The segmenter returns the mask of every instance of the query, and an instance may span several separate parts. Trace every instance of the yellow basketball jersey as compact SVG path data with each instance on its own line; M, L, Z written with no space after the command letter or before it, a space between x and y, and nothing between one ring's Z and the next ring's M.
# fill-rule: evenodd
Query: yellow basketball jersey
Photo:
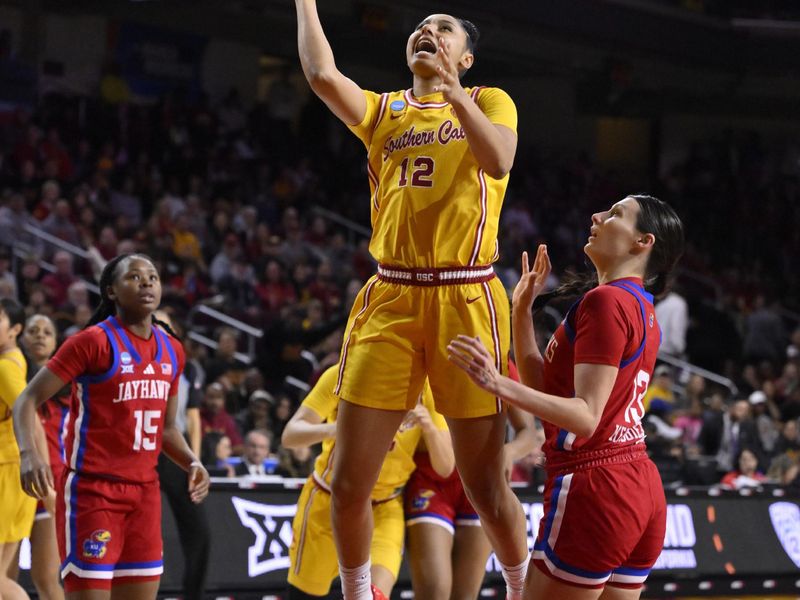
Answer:
M409 426L404 422L395 435L390 449L387 454L372 494L373 500L383 500L396 494L404 487L415 467L413 456L422 434L419 426ZM303 406L311 409L325 421L330 422L335 421L338 410L339 399L332 393L336 384L338 372L338 365L326 370L303 402ZM330 490L335 448L335 439L328 439L323 442L322 452L316 460L312 476L323 489ZM445 418L435 411L430 388L426 382L423 393L423 403L429 411L436 427L441 430L447 430Z
M17 347L0 356L0 464L20 462L19 450L13 430L12 417L12 409L17 398L25 387L27 367L25 359L22 353Z
M363 122L350 128L364 143L368 152L367 168L371 192L371 219L373 231L369 251L378 262L403 267L441 267L487 265L498 259L497 235L499 216L509 176L497 181L483 171L470 150L466 136L451 105L438 93L416 98L408 90L381 94L365 91L367 110ZM492 123L503 125L516 132L517 116L513 101L505 92L496 88L477 87L465 89Z

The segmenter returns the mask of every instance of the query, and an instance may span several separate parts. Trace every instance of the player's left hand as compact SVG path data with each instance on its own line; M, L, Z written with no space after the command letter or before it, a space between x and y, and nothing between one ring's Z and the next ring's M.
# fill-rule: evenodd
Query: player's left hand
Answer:
M198 504L204 500L209 493L210 481L209 473L198 460L190 465L188 476L188 490L192 502Z
M464 335L460 335L448 344L448 359L470 376L473 381L481 388L492 393L496 393L499 383L500 374L494 364L494 359L478 337L472 337Z
M461 96L467 97L466 91L461 85L458 72L458 65L452 59L449 46L443 38L438 38L437 51L435 56L437 64L436 71L441 80L440 84L434 87L434 90L443 94L445 100L451 104Z

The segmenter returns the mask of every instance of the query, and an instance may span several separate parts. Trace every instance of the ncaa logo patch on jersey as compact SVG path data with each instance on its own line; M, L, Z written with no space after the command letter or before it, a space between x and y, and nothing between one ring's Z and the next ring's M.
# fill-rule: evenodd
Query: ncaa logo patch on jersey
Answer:
M400 117L405 111L406 107L406 103L402 100L396 100L391 102L389 106L391 113L390 118L394 119Z
M160 365L162 374L165 375L171 375L172 373L172 365L169 363L161 363Z
M131 363L132 359L131 355L127 352L122 352L120 355L120 359L122 363L122 364L126 365Z
M654 324L654 313L650 313L649 316L649 327L652 328Z
M423 490L413 498L412 503L412 510L419 511L423 511L427 509L430 503L431 498L435 495L435 492L431 490Z
M83 556L86 558L103 558L107 550L107 544L111 539L111 533L107 530L101 529L93 532L90 537L83 542Z

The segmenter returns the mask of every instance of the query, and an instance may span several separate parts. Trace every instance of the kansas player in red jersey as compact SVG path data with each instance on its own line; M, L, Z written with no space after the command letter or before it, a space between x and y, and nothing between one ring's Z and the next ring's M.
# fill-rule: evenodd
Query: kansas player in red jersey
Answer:
M597 279L588 284L562 286L555 293L583 291L549 341L543 357L537 348L530 310L543 288L551 268L545 245L539 247L532 270L525 252L522 259L522 277L514 292L512 318L515 351L522 384L499 375L480 340L461 335L450 344L451 360L469 374L478 385L539 416L545 424L546 479L544 510L532 559L537 568L528 571L524 598L596 599L631 600L638 598L643 584L661 551L665 534L666 506L661 480L655 466L647 457L641 420L644 414L642 400L654 368L661 336L653 305L653 295L664 292L667 279L683 250L683 224L671 207L653 196L628 196L607 210L593 215L590 236L584 250L596 268Z
M126 598L155 598L163 569L159 487L156 466L161 449L188 473L188 494L198 503L208 494L209 476L174 425L178 382L185 360L181 344L152 316L161 300L161 286L158 273L150 259L140 253L117 256L105 266L100 279L101 303L86 329L68 339L20 395L15 412L15 431L20 448L22 483L26 492L41 499L53 484L52 473L34 445L32 434L36 407L52 396L67 382L72 384L68 433L65 442L66 467L57 485L56 520L65 589L69 598Z

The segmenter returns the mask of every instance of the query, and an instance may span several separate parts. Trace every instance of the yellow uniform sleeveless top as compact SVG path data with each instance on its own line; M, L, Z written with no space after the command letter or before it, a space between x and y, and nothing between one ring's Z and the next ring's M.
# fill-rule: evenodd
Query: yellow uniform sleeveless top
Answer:
M509 176L496 181L482 170L469 148L468 142L454 110L440 93L416 98L408 90L379 94L364 90L367 106L366 115L361 123L350 128L366 146L368 153L367 169L371 194L371 221L373 230L369 251L379 263L409 268L488 265L498 259L497 235L499 216ZM492 123L503 125L516 132L517 114L512 99L503 91L496 88L475 87L465 89Z

